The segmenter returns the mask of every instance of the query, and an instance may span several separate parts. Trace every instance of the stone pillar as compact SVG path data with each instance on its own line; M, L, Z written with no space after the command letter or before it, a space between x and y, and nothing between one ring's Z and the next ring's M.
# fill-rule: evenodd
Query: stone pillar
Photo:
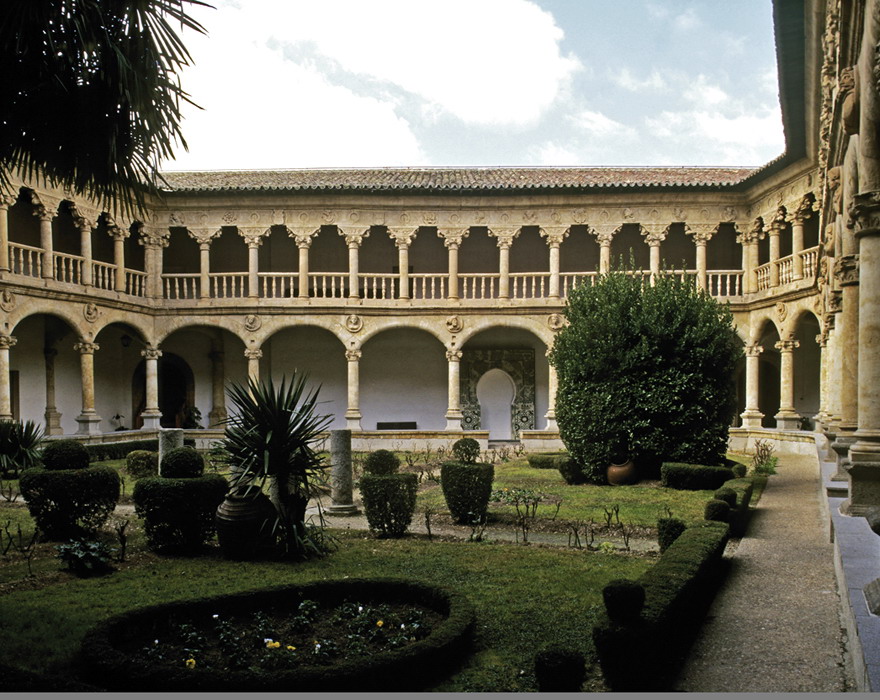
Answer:
M93 284L93 261L92 240L91 236L92 230L91 222L84 217L80 216L76 216L74 220L77 227L80 233L80 251L83 258L81 278L81 283L86 287L91 287Z
M357 431L361 430L361 420L362 416L359 407L359 363L362 353L360 349L348 349L345 354L347 361L347 409L345 414L347 429Z
M696 281L698 289L704 291L708 290L707 248L707 244L717 230L717 226L702 224L696 224L687 228L686 232L692 236L694 242L696 254L696 265L697 277Z
M46 207L41 204L35 207L34 211L34 215L38 217L40 222L40 245L42 249L41 262L41 277L47 279L54 279L54 259L52 229L52 224L55 214Z
M545 415L547 422L546 431L557 431L558 427L556 420L555 406L558 383L556 368L552 364L548 364L548 409ZM549 356L550 350L549 348L545 354Z
M319 233L319 230L305 229L292 229L289 234L294 240L298 249L298 292L297 297L300 299L309 299L309 252L312 238Z
M851 212L856 224L855 234L859 243L858 260L859 265L858 348L858 428L855 434L856 442L850 447L850 497L842 509L850 515L863 515L870 508L880 505L880 390L880 279L880 190L856 194Z
M760 366L759 361L760 352L763 352L763 347L755 343L745 346L746 362L746 406L744 411L741 415L743 428L760 428L763 415L759 409Z
M0 334L0 420L12 420L13 416L12 411L9 350L17 343L17 338L9 335Z
M798 340L790 339L778 341L775 346L780 353L780 404L779 411L775 417L777 429L792 430L800 429L801 417L794 409L794 377L793 352L799 345Z
M446 351L446 356L448 363L448 408L446 414L446 431L460 431L462 428L462 420L463 416L460 403L460 365L462 354L461 350L451 349Z
M405 230L388 228L388 233L394 242L398 250L399 282L399 288L397 298L402 299L410 299L409 282L409 247L418 232L418 228L414 230L404 229Z
M786 227L786 208L780 205L769 229L769 244L770 268L770 287L774 288L778 287L780 283L779 268L777 262L780 258L780 236Z
M843 350L840 358L841 380L841 414L837 430L840 439L853 436L859 425L859 352L854 352L860 345L859 325L860 321L859 299L860 295L859 276L859 255L843 255L836 259L834 266L834 276L840 288L842 304L838 319L837 328L841 335L841 346Z
M55 378L55 358L59 352L56 349L48 347L44 349L45 365L46 399L46 407L44 416L47 435L57 435L64 434L60 424L61 414L57 410L56 401Z
M184 446L184 429L174 428L167 429L159 428L158 441L158 449L159 475L162 476L162 471L161 466L165 455L172 450L180 448Z
M745 230L737 236L736 241L743 246L743 283L742 288L743 294L751 294L757 292L758 288L757 279L757 269L759 265L759 257L758 242L765 237L764 224L762 217L757 217L749 229Z
M462 241L469 236L469 228L464 228L442 233L438 230L438 236L443 237L444 244L448 250L448 285L447 298L451 300L455 300L459 299L459 252Z
M599 274L607 274L611 266L611 246L613 238L619 229L608 226L596 226L598 227L589 229L590 234L595 235L600 246L599 269Z
M212 409L209 413L209 427L213 428L222 427L222 423L227 417L227 413L225 401L225 353L221 350L212 350L209 354L212 364Z
M327 513L335 515L353 515L359 512L353 501L353 478L351 456L351 430L330 430L331 494L331 503L326 509Z
M163 249L169 245L170 232L142 225L139 241L145 250L145 265L147 277L147 297L155 299L160 299L164 297L162 274L163 267L162 254Z
M124 248L125 239L129 237L129 231L124 228L114 226L111 231L114 243L114 264L116 269L114 290L118 292L126 292L126 287L125 259Z
M339 235L343 236L347 245L349 254L349 299L359 299L359 248L365 238L369 237L370 229L358 232L345 233L339 228Z
M212 240L220 236L222 232L222 228L189 228L188 233L199 245L200 278L199 283L199 297L203 299L210 298L211 294L210 287L210 245Z
M818 424L816 429L825 432L829 426L830 420L828 381L828 353L827 348L829 337L829 332L828 328L824 328L822 332L815 337L816 342L820 349L820 386L819 409L816 419Z
M499 251L499 277L498 298L503 299L509 298L509 252L513 242L519 234L519 228L490 230L489 235L496 237Z
M258 251L264 237L269 232L261 228L240 228L239 231L246 243L248 248L248 298L256 301L259 297L259 255Z
M646 224L641 226L641 234L645 239L650 249L650 272L652 284L655 277L660 272L661 258L661 245L667 236L668 232L668 225L658 224Z
M14 196L0 193L0 272L11 270L10 269L8 227L8 209L15 204L16 200Z
M798 207L792 216L792 245L793 267L793 280L801 280L804 276L804 262L801 254L804 249L804 222L812 216L812 205L809 199L804 197L801 201Z
M565 238L569 235L570 229L563 227L549 227L540 229L540 235L547 239L547 243L549 248L549 270L550 276L548 296L552 299L558 299L560 296L560 247Z
M262 358L263 354L262 350L258 348L250 348L243 351L248 361L248 378L249 382L255 383L259 381L260 377L260 373L259 360Z
M82 412L76 419L79 427L76 433L90 435L100 433L100 417L96 414L95 407L94 382L94 354L99 348L98 344L92 342L82 341L74 345L74 349L80 353L81 364Z
M140 352L145 359L145 373L146 377L145 396L145 408L141 415L143 422L142 430L156 430L160 428L161 412L159 407L158 388L158 361L163 352L156 347L149 346Z

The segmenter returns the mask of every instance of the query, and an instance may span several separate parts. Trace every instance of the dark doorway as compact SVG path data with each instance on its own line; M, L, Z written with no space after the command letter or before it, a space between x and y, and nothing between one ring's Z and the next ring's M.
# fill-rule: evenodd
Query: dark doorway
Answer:
M165 352L158 361L158 396L159 408L162 415L160 425L164 428L180 428L184 425L188 409L194 405L194 380L193 373L187 362L177 355ZM143 426L142 414L145 409L146 401L145 395L146 385L145 362L142 360L135 369L132 380L133 430Z

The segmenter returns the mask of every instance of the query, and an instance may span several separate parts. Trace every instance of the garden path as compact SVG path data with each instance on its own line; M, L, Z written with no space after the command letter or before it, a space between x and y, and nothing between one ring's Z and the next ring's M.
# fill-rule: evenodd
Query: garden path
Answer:
M771 477L752 517L747 535L729 556L730 570L725 584L715 599L674 689L686 692L840 692L854 689L852 670L846 660L845 639L839 614L840 606L833 564L833 546L829 541L829 528L821 513L819 468L815 456L782 456L777 474Z

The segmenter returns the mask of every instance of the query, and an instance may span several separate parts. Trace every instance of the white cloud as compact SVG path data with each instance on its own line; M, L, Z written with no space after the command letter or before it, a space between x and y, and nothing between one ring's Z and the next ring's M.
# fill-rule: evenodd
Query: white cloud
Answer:
M578 128L588 133L587 135L607 137L613 136L619 139L624 138L632 138L636 136L636 131L632 128L614 120L598 112L587 110L583 110L577 114L569 116L570 121Z
M702 22L695 12L693 8L689 8L674 18L673 24L676 29L680 31L690 31L698 28L702 26Z
M582 164L583 160L577 151L565 146L552 142L547 142L538 146L535 150L535 159L538 165L549 166L574 166Z
M612 74L611 78L614 83L623 88L630 91L637 92L649 89L663 90L667 85L667 80L658 70L654 69L646 78L640 79L636 78L628 68L624 67L619 72Z
M688 78L683 95L686 100L700 104L709 105L718 105L727 101L729 97L726 92L716 85L710 84L705 75L700 74L694 79Z

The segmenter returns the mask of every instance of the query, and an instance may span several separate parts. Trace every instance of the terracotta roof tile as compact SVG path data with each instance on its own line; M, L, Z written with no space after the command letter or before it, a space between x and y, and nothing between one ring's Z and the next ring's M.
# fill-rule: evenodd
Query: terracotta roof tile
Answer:
M563 189L568 190L588 190L597 188L714 187L735 185L756 172L758 168L715 167L521 167L318 169L230 171L168 172L163 174L171 192L210 191L324 191L328 190L349 191L502 191Z

